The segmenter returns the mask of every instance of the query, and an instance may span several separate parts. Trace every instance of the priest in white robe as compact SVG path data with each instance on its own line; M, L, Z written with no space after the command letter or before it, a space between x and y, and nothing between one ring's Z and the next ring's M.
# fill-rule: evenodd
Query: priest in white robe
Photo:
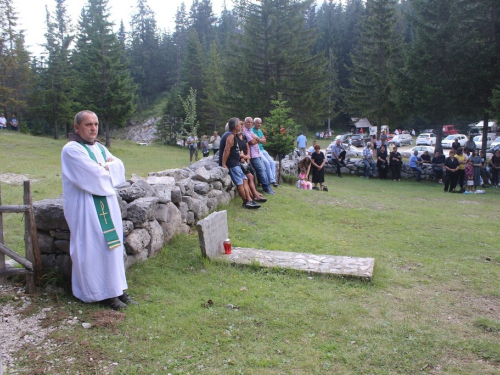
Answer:
M100 302L116 310L125 309L129 303L136 304L125 291L127 287L124 262L123 231L121 212L114 187L125 181L125 170L122 161L112 155L104 146L100 145L96 139L98 132L98 118L92 111L81 111L75 117L75 134L69 134L68 142L61 151L64 213L71 232L70 245L70 253L72 261L72 288L74 296L85 302ZM109 231L114 237L113 241L108 239ZM102 200L96 202L95 197Z

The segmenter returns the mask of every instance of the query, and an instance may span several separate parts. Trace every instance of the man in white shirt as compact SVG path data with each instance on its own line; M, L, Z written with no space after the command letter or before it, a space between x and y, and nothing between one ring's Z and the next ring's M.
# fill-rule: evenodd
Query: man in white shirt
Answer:
M0 115L0 130L6 129L6 118L5 118L3 113L1 114Z

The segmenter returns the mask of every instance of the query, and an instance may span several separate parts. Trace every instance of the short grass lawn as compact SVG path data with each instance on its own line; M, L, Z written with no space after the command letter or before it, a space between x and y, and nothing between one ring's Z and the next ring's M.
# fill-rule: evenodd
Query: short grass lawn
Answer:
M48 293L35 300L33 311L52 306L45 324L59 327L48 336L57 349L24 348L19 365L29 373L38 373L73 374L389 374L498 374L500 369L500 263L498 226L500 190L489 188L484 195L464 195L444 193L441 185L430 182L369 180L353 176L327 176L328 192L298 190L290 185L279 187L260 210L243 210L239 198L227 205L230 237L234 246L324 254L375 258L374 279L370 282L350 278L315 275L280 269L266 269L256 265L245 267L205 260L201 257L197 234L176 236L156 258L134 266L127 273L130 293L140 303L122 314L108 311L96 305L80 303L67 292ZM35 197L57 196L60 192L58 152L63 142L25 136L0 135L2 165L9 165L2 172L28 173L40 181L34 183ZM116 142L116 154L125 161L127 171L139 174L187 164L188 151L166 147L141 147L125 142ZM80 324L69 326L64 323L71 316L78 316L81 321L93 324L92 329L83 329ZM1 185L9 201L23 188Z

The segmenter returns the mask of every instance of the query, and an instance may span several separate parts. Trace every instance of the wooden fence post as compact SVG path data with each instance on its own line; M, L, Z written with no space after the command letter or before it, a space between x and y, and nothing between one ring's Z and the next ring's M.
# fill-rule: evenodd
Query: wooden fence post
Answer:
M24 181L24 197L23 201L24 205L31 207L25 214L25 232L24 236L25 240L26 258L28 260L33 264L33 268L34 274L26 276L26 288L28 294L33 294L35 290L35 285L40 287L41 281L41 275L42 267L41 260L36 233L36 229L32 204L32 199L30 185L30 181Z

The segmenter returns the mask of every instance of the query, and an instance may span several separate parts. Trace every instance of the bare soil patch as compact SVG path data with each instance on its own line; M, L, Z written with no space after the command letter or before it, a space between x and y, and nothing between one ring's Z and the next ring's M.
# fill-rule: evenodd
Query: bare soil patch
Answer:
M0 173L0 182L6 183L12 185L22 185L23 182L27 180L32 180L30 181L35 182L39 180L32 179L27 175L11 173Z

